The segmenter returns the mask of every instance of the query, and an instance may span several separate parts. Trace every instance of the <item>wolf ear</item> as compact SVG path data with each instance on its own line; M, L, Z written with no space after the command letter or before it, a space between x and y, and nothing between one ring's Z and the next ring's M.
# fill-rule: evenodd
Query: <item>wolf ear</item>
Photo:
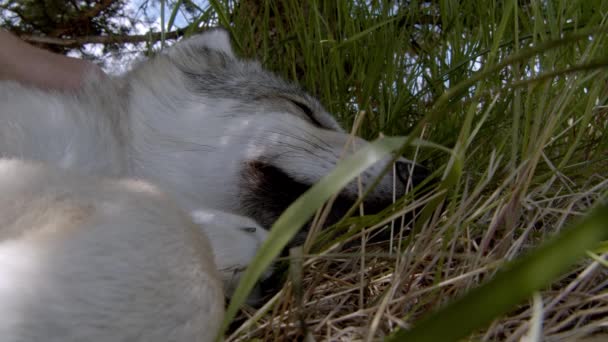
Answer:
M195 35L179 43L181 46L188 46L192 48L204 48L218 51L224 53L230 58L234 58L234 53L231 45L229 32L222 28L214 28L197 35Z

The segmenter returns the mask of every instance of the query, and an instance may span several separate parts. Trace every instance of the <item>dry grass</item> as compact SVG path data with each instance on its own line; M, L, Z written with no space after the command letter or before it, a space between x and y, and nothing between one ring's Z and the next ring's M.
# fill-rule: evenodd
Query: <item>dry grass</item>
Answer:
M369 245L363 237L373 233L367 230L352 236L351 241L360 241L360 245L343 248L343 242L321 252L302 255L301 280L297 284L289 280L278 295L259 314L250 308L243 310L243 316L249 318L227 340L247 340L258 338L267 341L287 341L303 339L337 341L376 340L399 328L408 328L421 317L490 277L505 260L510 260L562 229L571 218L582 215L608 188L608 178L596 175L574 192L566 180L554 177L529 189L519 200L516 208L511 200L495 199L505 189L516 189L521 186L517 177L509 177L497 187L489 189L482 179L449 205L453 211L439 209L414 237ZM608 331L608 254L585 260L540 294L543 303L541 308L543 341L569 341L603 331ZM534 324L534 308L531 302L519 306L508 315L494 321L488 329L476 333L471 339L487 341L519 341ZM437 194L431 193L404 208L399 214L409 216ZM411 232L414 220L404 225L404 232Z

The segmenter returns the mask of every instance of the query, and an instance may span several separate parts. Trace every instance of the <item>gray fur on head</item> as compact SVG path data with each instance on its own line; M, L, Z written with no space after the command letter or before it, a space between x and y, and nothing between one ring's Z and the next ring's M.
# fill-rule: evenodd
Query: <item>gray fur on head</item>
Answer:
M220 52L231 58L235 58L230 39L230 34L225 28L215 28L205 31L206 32L182 40L179 44L180 49L195 48L206 48Z
M194 72L202 70L206 70L219 67L226 64L227 60L235 60L235 56L231 45L229 33L225 29L217 28L201 34L186 38L179 42L168 50L167 54L181 69Z
M296 85L281 78L266 70L257 62L234 57L227 30L214 30L178 43L162 54L143 64L127 77L131 78L132 90L133 121L144 129L134 137L134 149L142 167L136 169L142 176L178 190L187 205L201 203L206 206L262 218L262 223L267 229L287 205L334 167L338 161L349 138L337 122L316 99ZM399 181L393 182L393 175L387 175L369 195L369 203L380 207L391 202L395 190L399 196L406 186ZM367 187L388 161L388 157L361 175L362 185ZM175 159L177 144L166 148L167 141L180 142L183 147L197 153L181 151L189 157ZM352 183L343 192L343 198L353 199L358 196L357 184ZM144 136L153 133L165 136L162 145L154 138ZM360 147L368 143L356 137L354 146Z

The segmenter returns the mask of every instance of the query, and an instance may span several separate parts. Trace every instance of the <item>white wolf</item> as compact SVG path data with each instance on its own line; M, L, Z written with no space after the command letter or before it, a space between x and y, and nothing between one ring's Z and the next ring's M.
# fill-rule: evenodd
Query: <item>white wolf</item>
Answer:
M0 82L0 158L0 216L0 334L3 340L24 341L127 341L208 340L214 337L223 311L222 278L229 289L234 284L232 276L248 263L266 232L245 216L252 217L267 229L282 211L296 198L335 166L348 136L315 99L296 87L263 70L258 63L235 58L226 31L213 30L179 43L121 77L109 80L91 78L78 93L62 93L37 90L12 82ZM402 159L397 165L399 181L387 174L366 200L370 205L389 203L394 189L403 194L408 177L415 183L426 175L410 170L412 164ZM363 186L368 186L384 167L389 159L368 169L362 176ZM357 198L357 184L348 184L339 197L347 202ZM357 147L367 143L358 138Z

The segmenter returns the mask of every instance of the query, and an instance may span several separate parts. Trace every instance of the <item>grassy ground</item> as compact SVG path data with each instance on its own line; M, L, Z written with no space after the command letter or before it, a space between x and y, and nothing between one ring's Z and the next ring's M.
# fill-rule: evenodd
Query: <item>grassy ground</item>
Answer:
M419 320L491 278L507 262L540 245L586 212L608 194L608 2L599 0L499 1L376 1L343 0L215 1L201 18L203 23L217 21L230 28L241 55L262 60L265 66L290 79L296 80L325 104L348 128L360 117L357 133L371 140L382 134L414 137L443 146L449 150L410 143L403 151L406 156L430 166L438 182L430 193L414 199L411 193L378 215L350 219L311 238L312 243L297 252L302 258L291 258L290 282L263 310L243 309L239 316L246 321L229 335L229 340L292 340L306 336L319 340L373 340L416 326ZM469 329L469 339L518 341L525 335L532 340L570 340L608 329L608 245L588 249L587 257L566 269L547 253L548 264L564 272L547 287L533 281L549 267L537 267L502 279L502 284L480 310L468 311L465 305L457 313L464 322L480 322ZM390 229L389 217L413 215L416 219L403 223L404 239L374 245L365 240L376 229ZM585 250L591 245L577 245L573 238L553 250ZM432 327L446 336L456 337L453 324ZM500 316L490 308L505 300L510 309ZM524 302L510 295L509 289L527 289ZM325 245L329 233L337 243ZM345 241L360 241L345 248ZM483 324L488 318L498 316L489 324ZM608 222L598 222L608 231ZM530 294L541 285L542 291Z

